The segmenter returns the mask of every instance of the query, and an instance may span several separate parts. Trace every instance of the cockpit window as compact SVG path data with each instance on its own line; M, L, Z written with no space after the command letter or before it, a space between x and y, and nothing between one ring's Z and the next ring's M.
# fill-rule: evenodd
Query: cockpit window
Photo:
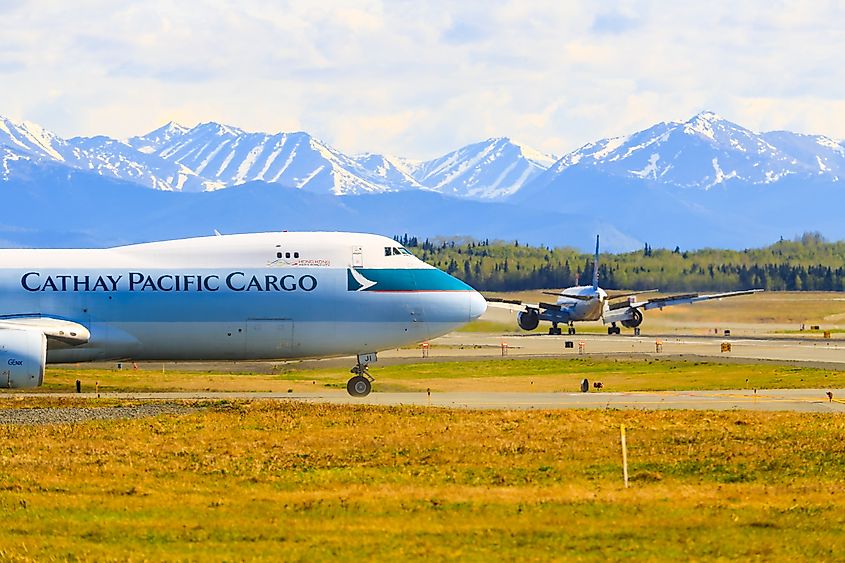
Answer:
M409 251L403 247L384 247L385 255L386 256L410 255L412 254Z

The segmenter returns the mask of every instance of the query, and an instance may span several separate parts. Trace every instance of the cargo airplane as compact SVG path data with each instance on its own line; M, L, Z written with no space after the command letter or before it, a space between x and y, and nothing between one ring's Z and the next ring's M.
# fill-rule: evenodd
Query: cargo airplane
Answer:
M611 295L599 286L599 237L597 236L593 270L592 285L571 287L559 292L543 292L557 297L556 303L524 303L520 301L492 298L486 298L490 305L518 312L517 319L520 328L527 331L535 330L541 321L550 321L549 335L560 335L562 331L558 324L568 324L568 334L575 334L575 322L601 320L605 325L609 324L608 334L621 334L621 329L617 323L627 328L635 329L641 325L644 311L653 309L750 294L764 291L756 289L702 295L697 293L693 293L639 300L638 295L654 293L659 290L642 291Z
M480 316L487 309L485 299L467 284L419 260L393 240L378 235L334 232L284 232L203 237L142 244L105 249L0 249L0 387L25 388L42 385L46 363L131 360L241 360L314 358L353 355L357 359L346 389L353 397L369 395L372 379L367 369L380 351L421 342L449 332Z

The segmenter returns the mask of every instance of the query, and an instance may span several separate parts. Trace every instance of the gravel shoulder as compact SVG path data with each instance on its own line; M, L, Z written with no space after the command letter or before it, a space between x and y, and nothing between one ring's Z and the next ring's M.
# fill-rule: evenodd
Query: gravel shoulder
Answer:
M197 407L172 403L150 403L141 405L121 406L89 407L52 407L30 408L8 408L0 409L0 424L13 425L77 424L95 420L108 420L131 419L150 417L161 415L186 414L200 410Z

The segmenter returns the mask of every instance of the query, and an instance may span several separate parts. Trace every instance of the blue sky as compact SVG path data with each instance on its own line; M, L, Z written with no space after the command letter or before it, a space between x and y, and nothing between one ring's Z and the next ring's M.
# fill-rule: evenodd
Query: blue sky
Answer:
M541 150L560 155L590 141L642 129L658 121L685 119L706 108L754 130L786 129L845 138L845 66L839 62L845 47L845 9L837 2L810 1L684 2L577 2L559 1L445 2L324 0L319 2L190 1L145 0L141 2L0 0L0 116L37 122L63 136L104 134L120 138L147 132L173 119L187 126L215 120L253 131L307 131L347 152L376 151L424 159L490 136L509 136Z

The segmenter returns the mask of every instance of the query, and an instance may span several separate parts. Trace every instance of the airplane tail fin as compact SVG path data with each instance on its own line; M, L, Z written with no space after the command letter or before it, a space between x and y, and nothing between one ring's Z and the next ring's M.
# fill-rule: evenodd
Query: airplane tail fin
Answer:
M599 265L599 235L597 235L596 240L596 249L594 259L594 264L592 284L593 289L598 289Z

